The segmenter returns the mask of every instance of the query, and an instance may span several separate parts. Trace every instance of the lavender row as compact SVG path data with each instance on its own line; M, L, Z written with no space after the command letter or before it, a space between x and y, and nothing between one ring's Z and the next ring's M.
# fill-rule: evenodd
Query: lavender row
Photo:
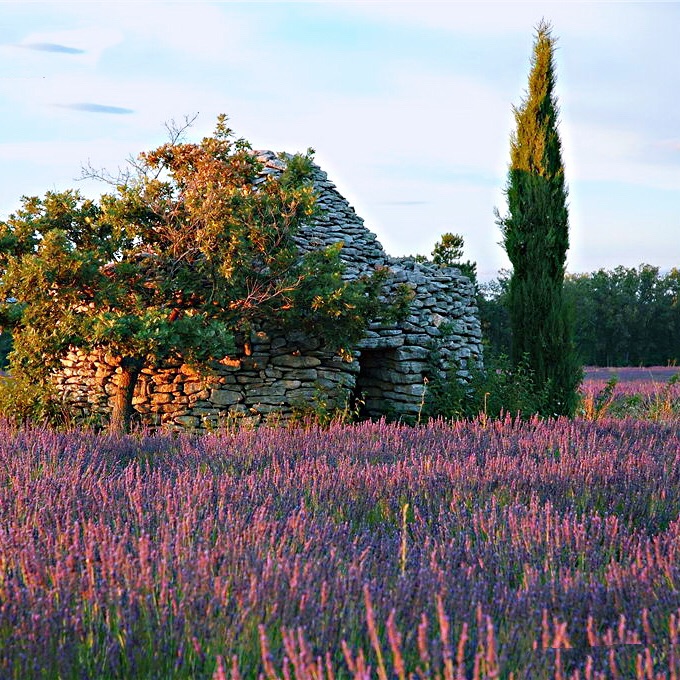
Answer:
M613 665L623 677L635 677L637 667L675 678L675 620L680 604L680 429L677 424L627 420L516 422L432 423L416 429L376 422L321 430L260 429L195 437L144 433L122 438L2 427L0 442L0 678L197 678L223 674L243 677L303 677L320 658L325 674L357 678L370 665L370 677L380 677L380 665L420 677L494 677L492 666L508 678L547 678L558 672L554 651L564 647L559 673L610 673ZM294 645L300 669L291 666Z
M600 379L587 379L581 387L582 401L582 415L589 419L597 419L603 417L629 417L656 420L671 420L680 418L680 380L675 376L666 381L650 379L627 379L624 374L624 380L620 382L610 382Z
M680 400L680 382L675 382L671 383L662 381L646 380L637 380L619 381L614 388L614 394L618 396L624 396L628 397L638 395L646 399L663 398L667 396L672 400L676 401ZM607 384L606 380L597 379L585 381L581 389L582 393L587 394L596 394L602 392L605 388Z

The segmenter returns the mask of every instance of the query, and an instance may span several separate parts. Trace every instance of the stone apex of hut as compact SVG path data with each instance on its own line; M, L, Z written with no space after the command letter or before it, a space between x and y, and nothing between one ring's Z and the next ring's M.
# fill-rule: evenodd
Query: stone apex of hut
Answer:
M340 193L325 171L312 161L311 179L317 194L317 205L322 211L306 225L301 228L295 238L296 243L302 252L319 250L339 242L343 244L339 255L346 267L345 278L353 278L377 267L386 267L390 269L411 271L416 279L431 278L439 282L455 279L459 287L469 294L475 292L472 283L455 267L440 267L428 262L419 262L412 256L393 257L386 253L377 236L366 227L363 219ZM294 154L254 149L253 153L264 166L255 184L265 181L269 175L278 176L286 169L286 163Z
M301 252L317 251L342 241L340 258L346 266L345 278L353 278L373 268L389 266L390 260L376 236L364 225L364 221L350 204L339 192L336 186L316 163L312 163L311 177L317 196L317 205L320 211L308 224L300 228L294 239ZM292 158L292 153L278 153L268 150L255 150L254 154L263 165L259 181L265 181L267 176L280 176L286 167L286 160Z

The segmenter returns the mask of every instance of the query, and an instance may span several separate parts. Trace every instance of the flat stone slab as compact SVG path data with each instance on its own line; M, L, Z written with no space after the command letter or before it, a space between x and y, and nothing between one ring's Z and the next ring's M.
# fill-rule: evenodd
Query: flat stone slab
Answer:
M279 366L293 368L314 368L321 365L321 361L318 357L287 355L282 355L271 358L271 364L275 366Z

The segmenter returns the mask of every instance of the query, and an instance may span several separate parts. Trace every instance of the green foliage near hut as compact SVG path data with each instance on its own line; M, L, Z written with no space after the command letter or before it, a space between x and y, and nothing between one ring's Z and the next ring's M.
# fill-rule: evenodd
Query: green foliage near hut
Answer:
M33 384L47 384L48 375L69 349L99 350L117 358L120 371L111 418L112 430L128 429L135 385L142 369L178 356L191 363L223 358L249 339L251 330L264 322L309 329L330 346L341 350L357 339L378 307L381 273L351 282L343 280L338 250L301 256L293 238L299 228L315 215L315 192L310 175L312 152L287 158L283 172L263 179L263 166L247 141L235 138L225 116L219 116L214 134L195 144L183 141L189 122L180 128L170 127L170 142L139 156L128 173L118 177L97 176L110 181L113 190L96 201L82 197L77 191L49 192L43 197L24 198L22 208L0 225L0 325L11 330L15 347L9 356L12 375Z

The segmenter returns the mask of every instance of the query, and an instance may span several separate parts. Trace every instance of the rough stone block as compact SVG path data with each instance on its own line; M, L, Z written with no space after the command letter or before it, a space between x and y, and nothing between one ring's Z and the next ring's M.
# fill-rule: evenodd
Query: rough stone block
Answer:
M264 384L259 374L255 372L244 372L237 375L236 378L236 383L243 385L247 385L256 387Z
M170 403L173 399L173 395L168 393L155 393L149 398L154 405L158 405Z
M184 393L187 395L193 395L197 393L203 391L204 387L203 383L199 382L187 382L183 384Z
M298 389L289 391L286 396L290 401L290 403L303 402L310 402L314 399L320 397L318 385L315 387L302 387Z
M269 399L273 397L279 399L286 394L286 388L281 385L280 381L270 386L265 386L255 389L247 390L246 397L248 401L257 401L263 399Z
M154 390L155 393L172 393L176 391L177 385L173 383L169 383L167 384L161 384L156 386Z
M419 384L399 385L395 385L392 387L392 391L399 394L421 398L424 392L425 388L424 382Z
M419 381L422 373L426 370L427 366L426 362L422 361L404 361L395 364L391 372L403 376L412 376Z
M316 386L325 390L329 391L337 390L338 386L339 386L339 382L335 380L330 380L326 378L319 378L315 383Z
M220 406L226 406L238 403L243 399L243 394L229 390L213 389L211 391L209 400L213 403Z
M317 369L296 369L285 367L281 367L278 369L279 377L288 380L312 381L316 379L317 375ZM269 378L266 384L274 384L278 382L278 380Z
M185 411L183 405L180 405L173 402L173 403L164 404L162 410L163 413L176 413L180 411Z
M282 387L286 390L299 388L301 385L301 381L294 379L286 379L277 381L276 385L280 385Z
M163 372L152 375L151 380L155 385L159 385L166 384L172 382L172 376L166 372Z
M392 349L400 347L404 344L404 335L399 335L397 336L389 336L385 337L381 336L364 338L357 343L356 347L360 350L385 349Z
M193 401L193 403L198 404L198 402L208 400L210 396L210 390L205 389L192 395L190 401Z
M400 361L425 360L432 354L432 350L417 346L407 346L398 349L395 353L395 360Z
M185 428L194 428L198 426L201 420L196 416L192 415L181 415L173 417L173 422Z
M292 368L313 368L318 366L322 363L317 357L307 356L285 355L281 355L272 358L271 363L276 366L280 366Z
M424 333L409 333L405 338L405 345L417 346L426 348L430 348L432 343L432 337Z

